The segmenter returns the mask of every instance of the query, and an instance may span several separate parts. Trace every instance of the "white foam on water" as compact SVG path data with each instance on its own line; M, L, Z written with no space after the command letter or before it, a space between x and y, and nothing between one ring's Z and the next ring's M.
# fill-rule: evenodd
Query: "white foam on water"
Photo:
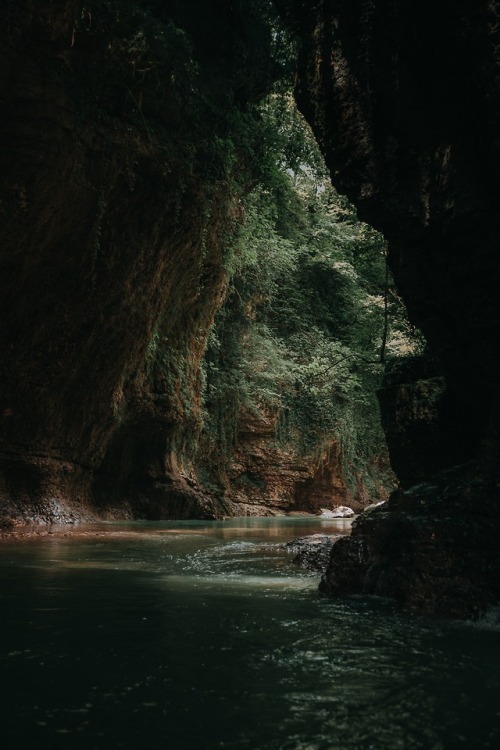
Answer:
M216 574L197 576L183 574L179 575L169 575L161 577L164 582L173 586L180 586L186 589L192 587L202 587L206 591L211 587L238 589L243 595L250 590L288 590L293 589L298 590L317 589L317 582L309 577L295 576L274 576L232 574Z

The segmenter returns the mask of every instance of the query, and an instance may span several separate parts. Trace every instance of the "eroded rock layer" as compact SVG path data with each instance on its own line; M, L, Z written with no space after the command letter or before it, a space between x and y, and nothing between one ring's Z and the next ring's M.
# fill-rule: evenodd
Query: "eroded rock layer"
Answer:
M183 456L199 430L199 366L208 329L224 292L224 257L238 218L236 172L243 179L250 151L238 145L236 132L246 103L264 93L270 79L267 35L258 19L242 8L218 2L116 3L64 1L9 3L2 9L0 83L2 93L0 195L2 293L0 297L0 499L4 521L71 521L106 513L108 506L152 516L177 514L183 492L188 511L213 512L183 475ZM204 33L209 18L212 34Z
M365 591L396 596L410 605L430 611L466 612L495 601L499 597L498 559L490 540L491 527L498 530L500 514L496 505L499 465L500 267L498 252L500 239L499 188L500 144L499 34L500 4L494 1L445 0L439 3L389 0L320 0L313 3L285 0L279 3L300 41L297 100L317 136L331 170L334 184L356 204L361 218L383 231L388 241L390 264L412 320L421 327L440 363L447 390L439 396L449 416L439 421L440 439L448 444L438 457L411 455L418 451L430 453L420 438L393 449L394 465L407 486L428 468L429 472L468 459L478 462L452 493L440 492L439 531L426 507L426 487L357 524L352 539L334 547L327 586L337 592ZM412 431L400 428L402 419L412 419L412 409L432 385L422 383L412 391L386 394L385 404L401 409L398 429L407 439ZM468 531L463 516L474 512L480 503L482 520L476 518ZM384 419L394 437L398 416L388 414ZM462 608L456 603L461 596L470 599ZM485 580L477 587L479 569Z
M225 501L231 513L237 515L262 515L281 514L291 512L318 513L345 504L359 513L370 501L387 499L389 481L385 456L380 457L379 464L367 468L353 477L349 477L338 443L333 440L319 452L301 453L295 445L281 446L276 439L276 414L262 410L260 414L242 413L237 430L237 442L234 453L221 481L225 489Z

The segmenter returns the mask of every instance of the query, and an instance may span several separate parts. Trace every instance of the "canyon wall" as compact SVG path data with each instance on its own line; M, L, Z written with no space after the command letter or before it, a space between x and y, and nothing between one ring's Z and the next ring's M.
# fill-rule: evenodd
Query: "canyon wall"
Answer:
M298 38L299 54L296 94L299 106L311 124L327 160L335 186L356 204L360 217L385 233L389 246L389 263L412 320L422 329L439 364L434 377L444 377L436 409L436 382L418 378L390 386L381 396L389 438L404 436L403 442L393 439L393 465L407 487L438 470L445 473L433 484L395 496L386 507L357 523L351 540L335 546L324 586L330 591L374 593L393 596L419 609L469 615L497 600L500 593L498 552L491 529L498 529L500 310L498 249L500 233L498 168L500 164L499 3L486 0L400 3L395 0L318 0L312 3L282 1L278 4ZM431 457L424 434L438 447ZM479 513L484 519L475 519L468 532L468 518ZM446 470L471 461L469 468ZM421 424L416 430L408 424L414 419Z
M272 78L268 27L254 9L219 2L163 3L148 2L118 3L64 1L9 3L2 7L0 85L2 91L0 197L2 295L0 303L0 498L2 523L63 522L129 513L152 517L215 513L212 502L194 487L183 464L199 430L199 364L212 318L225 293L225 258L240 217L238 201L251 161L259 155L245 107L265 93Z
M212 476L217 485L223 489L223 500L226 512L232 515L281 515L292 512L318 514L324 509L332 509L340 505L348 506L358 513L371 502L386 500L388 496L387 486L392 486L392 478L385 455L374 458L372 466L364 465L358 472L348 471L338 442L332 438L328 444L309 452L301 451L296 443L281 444L277 437L277 413L263 409L258 413L241 412L236 427L236 444L224 464L218 466L217 457L209 451L210 463L206 468L206 476Z
M201 363L210 327L226 293L228 259L244 213L241 198L254 184L265 161L261 118L252 106L266 95L279 72L271 49L275 45L267 2L250 2L130 0L126 3L61 1L10 3L2 10L0 88L2 92L0 206L2 296L0 303L0 523L8 529L26 523L62 523L117 517L167 518L214 517L227 513L258 513L312 510L347 502L359 509L371 499L362 476L348 489L336 441L320 455L302 455L276 446L273 419L239 420L237 448L224 476L215 477L207 462L218 462L214 452L197 450L203 420ZM383 484L374 480L372 491L384 495Z
M202 422L200 365L210 324L225 295L227 257L242 215L240 196L252 183L262 141L249 105L267 93L274 76L266 2L173 2L81 3L74 0L30 2L3 7L0 34L1 139L0 208L2 294L0 304L0 516L2 525L79 521L105 517L212 517L241 508L250 513L266 497L275 508L315 509L331 491L348 498L334 449L316 467L273 449L269 424L241 425L239 446L225 483L210 493L200 485L192 466ZM500 310L498 249L499 235L499 3L494 0L399 3L395 0L281 0L277 4L298 42L297 99L325 154L335 186L357 206L360 217L384 233L389 244L389 262L413 322L422 328L432 351L434 366L387 374L380 400L394 468L403 485L388 503L355 523L352 537L335 545L323 586L329 592L386 594L423 611L475 616L500 595L498 543Z

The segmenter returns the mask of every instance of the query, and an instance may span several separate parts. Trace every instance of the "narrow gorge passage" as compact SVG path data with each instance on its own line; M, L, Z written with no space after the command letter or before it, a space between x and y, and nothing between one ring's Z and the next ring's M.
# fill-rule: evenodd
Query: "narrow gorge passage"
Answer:
M500 738L498 641L500 589L500 262L500 0L168 0L29 0L0 3L0 652L4 678L0 726L11 750L107 750L163 746L178 750L443 750L497 748ZM311 572L293 562L288 540L317 533L332 534ZM327 520L339 505L348 506L355 521Z
M402 612L388 601L361 598L333 601L317 594L318 575L295 566L283 543L312 533L345 534L350 522L301 517L284 519L234 519L223 522L126 523L81 529L77 535L45 537L25 543L3 543L0 571L3 613L0 625L1 661L4 688L2 699L2 734L8 748L99 750L153 746L185 750L227 748L231 750L347 750L399 748L497 748L499 736L497 695L500 689L500 663L491 660L498 640L498 626L488 619L474 625L446 623Z

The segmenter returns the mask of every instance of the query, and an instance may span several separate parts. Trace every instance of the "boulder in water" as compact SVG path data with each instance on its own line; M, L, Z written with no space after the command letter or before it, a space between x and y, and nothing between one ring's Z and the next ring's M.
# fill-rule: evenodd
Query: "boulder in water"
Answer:
M327 509L321 508L320 517L325 518L349 518L354 517L355 513L353 509L347 506L341 506L336 507L332 509Z
M314 534L312 535L298 538L286 543L286 547L288 551L296 553L293 563L312 570L324 571L328 567L330 554L332 548L335 542L341 537L337 535Z

